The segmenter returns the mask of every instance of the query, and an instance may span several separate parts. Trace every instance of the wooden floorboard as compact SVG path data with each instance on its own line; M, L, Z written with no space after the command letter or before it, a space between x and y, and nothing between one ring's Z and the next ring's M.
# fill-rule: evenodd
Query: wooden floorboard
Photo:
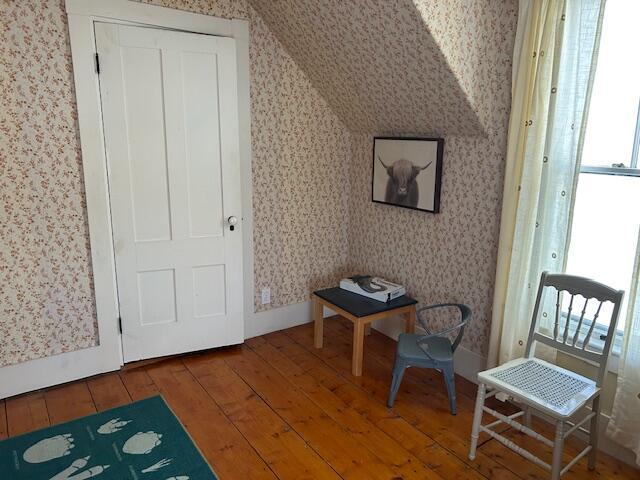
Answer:
M10 398L6 400L6 408L8 431L9 437L18 435L50 426L49 416L46 403L42 392L34 392Z
M403 383L404 389L415 411L420 411L421 407L415 404L420 402L420 398L428 398L429 402L439 406L444 411L448 410L447 400L442 387L442 381L438 374L434 375L437 382L433 383L433 371L417 369L412 369L407 372L407 377ZM454 417L450 416L442 417L450 422L445 421L445 427L440 429L434 437L439 443L451 443L451 436L445 439L441 436L443 432L451 433L464 441L469 438L472 418L471 413L474 406L473 400L462 395L458 395L458 404L461 410L458 416ZM505 452L503 447L495 441L490 441L484 449L484 453L504 464L502 457L507 457L507 462L516 466L515 472L523 472L518 466L525 469L529 478L548 478L548 473L544 470L537 467L533 470L528 469L528 461L511 451ZM382 356L379 350L371 348L371 356L378 360L379 365L385 365L393 358L389 352ZM511 439L518 443L529 442L527 436L516 432ZM373 347L376 340L385 341L386 337L374 335L371 341ZM574 478L575 472L569 472L564 478L570 479ZM539 451L543 458L550 458L550 453ZM424 421L420 421L422 428L429 428ZM565 461L569 461L571 457L566 452ZM391 374L384 371L383 378ZM425 384L431 384L431 388L425 388ZM534 441L530 443L537 446L539 442ZM498 406L504 409L504 404Z
M422 435L408 424L398 423L391 429L382 427L375 417L354 409L339 396L335 391L348 384L343 378L338 381L327 381L326 377L313 372L322 371L322 367L310 359L290 358L269 341L270 336L266 341L253 340L246 343L265 360L298 385L306 395L341 425L347 425L349 430L377 452L386 452L382 459L385 462L411 465L422 464L428 469L438 473L432 464L425 462L421 450L431 448L435 444L427 437ZM416 472L423 478L435 476L422 468ZM400 420L399 417L386 416L387 420ZM469 478L480 478L470 472L469 472ZM441 471L439 477L447 478ZM414 447L420 445L419 450Z
M505 434L513 441L522 444L542 458L551 458L551 450L539 442L518 432L511 430ZM610 456L602 455L598 474L608 478L613 478L619 475L624 475L623 471L630 475L640 475L618 462L614 462ZM381 351L385 352L384 360L388 362L392 358L395 351L395 343L385 336L377 332L371 338L370 342L374 356ZM569 461L584 448L585 444L573 436L566 444L564 458L565 462ZM587 469L586 461L582 461L562 477L568 479L575 479L584 478L584 475L593 475ZM457 387L463 386L463 394L470 396L471 402L465 401L471 411L476 388L474 384L459 377ZM547 423L540 421L534 422L535 428L549 438L553 438L553 428ZM410 374L424 377L429 374L432 380L434 376L432 370L413 369ZM487 448L498 454L504 447L492 440ZM498 406L504 408L504 404L493 399L494 407ZM435 389L441 381L438 374L434 375L438 381L434 386ZM540 474L547 478L545 470L539 470ZM344 328L346 325L343 321L336 323ZM520 456L518 462L525 461Z
M44 397L51 425L55 425L61 423L92 414L97 412L97 410L85 380L79 382L71 383L45 390Z
M263 339L252 339L247 342L248 346L263 360L290 381L292 388L296 387L310 400L314 403L338 424L344 428L363 445L367 448L385 464L398 466L396 474L404 478L439 478L432 470L399 443L368 419L349 407L330 390L323 386L298 366Z
M331 418L277 371L265 363L254 353L247 348L242 348L239 355L229 356L227 362L263 399L268 404L284 419L344 478L361 478L382 479L397 478L396 466L387 464L382 461L347 430ZM348 451L351 455L344 455Z
M6 411L6 404L4 400L0 400L0 440L6 439L8 436L8 429Z
M267 342L288 358L291 364L298 366L308 375L312 377L343 402L344 408L356 412L368 420L414 455L443 478L450 478L463 472L466 478L479 478L483 472L475 473L466 464L407 421L363 390L350 382L302 347L296 344L286 334L276 333L265 337ZM505 474L496 466L491 471L487 471L485 477L489 475L493 478L515 478L510 474ZM252 345L250 340L247 344Z
M492 475L512 479L522 471L516 468L508 468L500 458L489 457L481 449L475 463L467 460L468 446L468 431L470 424L466 425L463 415L470 417L470 411L463 411L460 404L465 402L463 398L458 398L459 412L456 417L450 416L446 399L442 392L443 384L431 390L423 389L421 384L414 382L409 368L402 385L401 394L395 404L394 411L405 419L411 424L461 461L476 467L481 464L485 476ZM340 374L362 389L383 406L387 398L392 365L392 361L381 363L375 357L373 349L369 348L371 335L365 341L366 354L364 359L365 371L363 377L352 377L349 358L350 338L341 331L334 330L331 324L326 327L325 347L319 351L313 347L312 332L307 328L296 328L288 330L286 334L330 365ZM527 475L520 478L540 478L535 476ZM459 425L457 435L453 425Z
M308 324L248 340L244 345L138 364L128 369L0 401L0 439L39 429L156 395L162 395L221 479L455 479L543 480L549 478L548 473L483 435L476 460L471 462L467 457L476 386L460 377L456 378L458 416L450 415L445 388L440 374L432 370L408 369L393 409L387 409L386 402L396 342L375 331L365 339L363 377L354 377L351 372L352 325L343 319L325 321L324 349L314 349L313 326ZM640 472L600 452L596 471L588 472L584 458L564 477L568 480L615 478L639 479ZM514 441L543 456L549 456L549 449L517 432L509 431L505 434ZM568 442L566 458L580 450L583 444L577 440ZM540 420L534 423L543 434L551 436L551 428ZM514 408L492 399L492 406L508 413Z
M87 385L96 408L99 412L131 403L132 399L119 376L117 373L111 373L93 378L87 381Z
M118 373L121 380L132 400L137 401L160 394L159 390L151 378L145 370L137 369L138 370L122 371Z
M222 478L245 480L250 479L272 479L277 478L267 464L255 451L179 359L150 366L147 371L150 377L171 408L180 419L204 456Z
M306 443L302 437L251 389L226 363L224 359L218 356L202 356L188 359L184 362L190 371L252 446L269 465L279 478L320 479L339 479L339 475Z

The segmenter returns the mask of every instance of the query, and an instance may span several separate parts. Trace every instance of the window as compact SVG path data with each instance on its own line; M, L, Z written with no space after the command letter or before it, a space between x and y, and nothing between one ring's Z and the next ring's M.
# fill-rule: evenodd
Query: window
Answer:
M634 47L640 15L640 3L623 0L608 0L605 9L599 53L585 134L581 168L577 187L570 245L567 262L567 273L589 277L616 288L625 290L628 294L631 282L634 258L640 225L640 166L638 157L640 146L640 64L637 60ZM619 345L626 318L628 299L626 297L618 321L618 342L614 346L614 352L619 351ZM596 332L605 333L612 308L604 309L599 315ZM581 315L574 308L573 315Z

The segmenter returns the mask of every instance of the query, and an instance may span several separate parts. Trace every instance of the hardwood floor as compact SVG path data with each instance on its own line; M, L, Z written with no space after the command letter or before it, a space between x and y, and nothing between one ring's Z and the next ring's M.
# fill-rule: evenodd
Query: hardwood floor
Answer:
M16 435L121 405L153 395L162 394L221 479L473 479L548 479L548 473L486 437L482 437L477 459L472 463L466 458L476 386L461 378L457 378L459 415L450 416L443 380L435 371L411 369L406 374L394 409L387 409L385 404L396 343L376 331L366 338L363 377L351 376L351 326L340 318L325 321L325 347L319 351L313 347L313 325L309 324L249 340L245 345L178 357L0 401L0 439ZM640 472L600 452L596 472L589 472L583 459L563 479L640 478ZM509 437L541 454L550 456L550 451L515 431ZM575 454L581 443L576 440L567 445L568 454ZM549 436L552 431L539 423L536 427ZM494 406L508 412L508 407L497 402Z

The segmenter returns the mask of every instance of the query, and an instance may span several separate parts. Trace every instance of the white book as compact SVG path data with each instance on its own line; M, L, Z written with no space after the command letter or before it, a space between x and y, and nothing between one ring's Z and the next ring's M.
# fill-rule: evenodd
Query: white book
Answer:
M358 275L353 277L342 279L340 283L340 288L361 295L383 302L388 302L401 296L405 295L406 291L403 286L378 277Z

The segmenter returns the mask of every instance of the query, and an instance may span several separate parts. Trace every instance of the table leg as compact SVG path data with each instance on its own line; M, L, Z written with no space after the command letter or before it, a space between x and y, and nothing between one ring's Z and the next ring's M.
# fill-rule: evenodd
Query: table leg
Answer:
M352 361L352 374L355 376L361 376L362 374L363 357L364 337L364 322L358 319L354 324L353 352Z
M364 328L364 335L367 336L371 334L371 323L367 323Z
M417 319L416 316L416 311L415 306L412 306L409 311L405 313L405 329L407 333L414 333L415 331L415 324Z
M323 306L316 295L312 295L312 312L314 323L314 342L315 348L323 348Z

